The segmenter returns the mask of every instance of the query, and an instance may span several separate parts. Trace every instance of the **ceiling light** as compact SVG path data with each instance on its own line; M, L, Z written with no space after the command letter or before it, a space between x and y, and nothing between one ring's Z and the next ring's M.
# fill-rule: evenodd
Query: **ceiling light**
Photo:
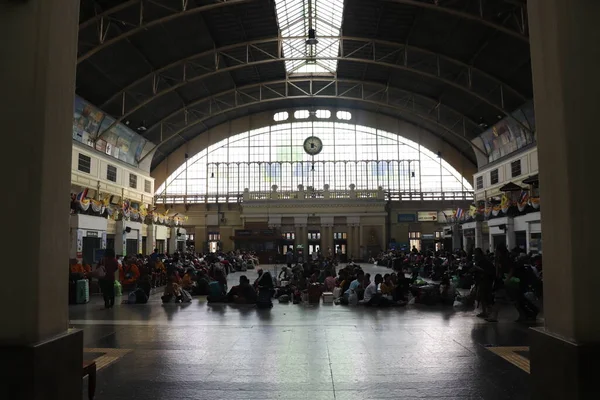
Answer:
M309 45L314 45L318 44L318 40L316 38L316 33L315 29L312 29L312 28L308 30L308 39L306 40L306 44Z

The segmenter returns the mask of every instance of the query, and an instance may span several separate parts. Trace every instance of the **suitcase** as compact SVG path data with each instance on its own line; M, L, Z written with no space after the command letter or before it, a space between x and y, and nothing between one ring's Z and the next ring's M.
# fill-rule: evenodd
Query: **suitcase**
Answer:
M76 303L79 304L84 304L89 302L89 281L85 279L81 280L76 281Z

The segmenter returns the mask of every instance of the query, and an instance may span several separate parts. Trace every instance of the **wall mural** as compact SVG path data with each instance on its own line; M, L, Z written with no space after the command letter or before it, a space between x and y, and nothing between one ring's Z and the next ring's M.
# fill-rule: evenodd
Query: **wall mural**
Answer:
M73 139L115 158L132 165L137 166L142 151L147 142L144 138L123 124L119 123L114 125L115 119L107 115L99 109L76 95L74 105L73 128Z

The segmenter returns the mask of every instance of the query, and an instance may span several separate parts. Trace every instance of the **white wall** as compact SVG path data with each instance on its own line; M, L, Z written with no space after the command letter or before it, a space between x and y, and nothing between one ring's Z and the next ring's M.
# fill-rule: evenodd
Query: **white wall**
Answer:
M77 142L73 142L72 151L71 181L73 185L85 187L95 191L99 189L100 193L121 196L128 199L146 204L153 204L154 180L147 172L103 154ZM83 172L78 170L79 154L83 154L91 158L90 173ZM115 183L107 179L107 167L109 164L117 168L117 178ZM137 175L137 184L136 188L131 188L129 184L130 173ZM150 192L145 192L145 181L150 181Z
M499 194L499 188L510 182L513 182L518 185L523 186L522 181L528 177L538 173L538 166L537 147L520 152L518 152L496 164L485 168L474 174L473 181L473 185L475 192L475 196L476 200L483 200L491 196ZM511 164L513 161L521 159L521 174L516 177L512 178ZM498 176L499 180L497 184L491 185L491 171L498 169ZM477 178L483 176L483 189L477 189Z

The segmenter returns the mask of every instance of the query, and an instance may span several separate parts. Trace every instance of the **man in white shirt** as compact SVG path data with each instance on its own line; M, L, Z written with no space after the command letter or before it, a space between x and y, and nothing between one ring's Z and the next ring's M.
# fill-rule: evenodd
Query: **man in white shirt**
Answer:
M364 305L369 306L383 307L387 306L391 303L387 298L383 297L381 293L378 289L379 285L383 282L383 278L381 274L376 274L374 281L369 284L365 290L364 295Z

